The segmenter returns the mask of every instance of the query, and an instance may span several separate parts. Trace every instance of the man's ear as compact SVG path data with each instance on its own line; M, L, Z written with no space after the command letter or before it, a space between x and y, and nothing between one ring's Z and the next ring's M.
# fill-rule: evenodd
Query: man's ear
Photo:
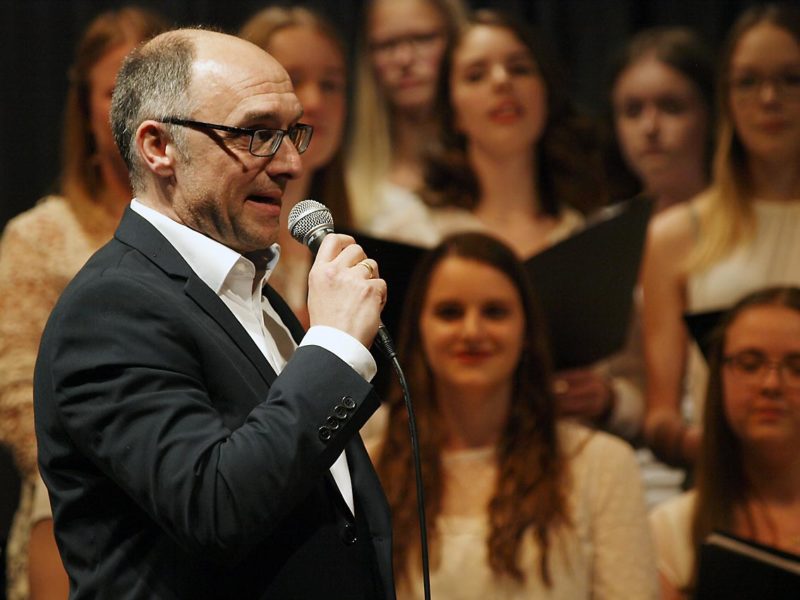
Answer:
M136 132L135 141L139 154L146 168L159 177L171 177L174 173L174 149L169 147L172 143L162 124L151 120L147 120L140 124Z

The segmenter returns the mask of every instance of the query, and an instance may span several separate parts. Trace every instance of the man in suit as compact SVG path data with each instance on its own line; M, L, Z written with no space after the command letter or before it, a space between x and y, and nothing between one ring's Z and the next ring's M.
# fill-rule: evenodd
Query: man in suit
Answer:
M112 128L130 172L135 196L112 241L91 259L63 294L44 332L35 377L35 410L41 472L51 494L56 538L70 581L70 598L394 598L388 506L357 431L380 403L368 381L376 373L369 351L387 291L374 263L350 237L331 234L324 239L309 278L309 311L312 325L306 335L285 304L266 282L280 252L276 244L282 191L287 180L298 176L311 131L297 122L303 113L285 70L262 50L238 38L202 30L179 30L160 35L129 56L119 74L112 102Z

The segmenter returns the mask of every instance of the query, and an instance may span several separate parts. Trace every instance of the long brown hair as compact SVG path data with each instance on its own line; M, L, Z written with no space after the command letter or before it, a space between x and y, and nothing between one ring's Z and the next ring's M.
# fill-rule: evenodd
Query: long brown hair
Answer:
M766 4L753 6L742 13L729 32L720 58L717 88L718 98L718 120L716 149L712 164L713 183L703 196L711 208L701 223L702 234L688 261L689 270L699 270L715 262L732 250L740 241L746 240L753 234L755 217L752 205L753 192L748 160L748 151L735 130L730 105L730 71L733 55L742 37L754 27L766 23L785 30L800 44L800 8L787 4Z
M601 136L594 123L579 114L569 97L563 75L538 35L520 19L496 10L479 10L469 17L468 24L457 38L450 41L445 51L440 70L435 105L436 114L440 115L441 130L438 138L430 149L425 178L426 188L420 193L427 203L434 206L455 206L472 210L479 204L481 187L469 162L465 136L456 129L454 112L452 107L450 84L454 54L464 36L473 26L485 25L507 29L529 50L538 67L546 90L547 120L536 154L537 187L540 194L542 212L548 215L558 216L564 204L589 213L608 201L606 180L603 166Z
M157 14L139 7L125 7L102 13L90 23L77 46L73 63L69 72L69 85L66 102L62 143L62 169L60 179L60 190L67 198L96 198L103 185L99 170L92 159L96 151L96 144L91 128L89 75L92 68L114 49L126 43L136 43L143 42L167 29L166 22Z
M778 286L763 289L748 295L737 303L725 316L713 333L709 358L709 379L703 417L703 429L696 476L697 503L692 522L692 540L696 553L705 538L714 530L732 531L734 523L734 512L745 504L751 491L743 466L742 447L725 414L723 376L724 355L728 329L741 314L754 307L769 306L785 307L800 313L800 287ZM697 568L695 563L693 582L696 578Z
M436 521L442 509L444 486L441 456L444 442L444 428L435 393L434 375L421 349L424 332L419 329L420 318L433 272L440 263L450 257L460 257L491 266L508 277L519 293L526 317L524 350L513 376L511 409L497 451L498 483L488 508L490 529L487 541L489 565L496 575L506 574L517 580L526 578L518 564L518 553L524 534L529 530L535 535L542 549L540 567L542 578L548 586L550 582L547 558L551 531L568 520L564 496L564 461L558 446L554 403L549 386L550 362L544 336L544 328L526 272L511 250L495 238L479 233L463 233L447 238L424 258L415 274L401 325L400 353L408 378L418 423L427 516L431 524L434 555L436 560ZM419 538L412 461L407 418L399 390L390 395L389 425L377 466L393 515L395 571L402 577L408 577L413 550Z
M345 46L339 34L333 25L316 12L304 7L286 7L272 6L264 9L253 15L241 28L239 36L257 45L268 52L274 35L283 30L293 27L303 27L310 28L329 40L338 49L345 67L347 54ZM338 227L350 228L353 222L344 173L343 148L342 143L328 163L315 171L312 177L309 193L310 197L326 203L332 214Z

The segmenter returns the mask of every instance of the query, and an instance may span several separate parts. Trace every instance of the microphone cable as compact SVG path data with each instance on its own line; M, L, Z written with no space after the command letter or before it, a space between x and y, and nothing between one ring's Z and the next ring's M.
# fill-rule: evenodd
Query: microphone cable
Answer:
M424 599L431 600L426 517L419 445L415 417L406 378L399 363L393 340L381 321L374 343L391 362L402 389L408 419L417 493L417 503L420 534ZM290 234L297 241L309 247L314 255L323 238L334 231L333 218L327 206L314 200L307 199L299 202L292 208L288 216L287 223Z
M401 367L391 338L382 326L383 333L376 340L378 346L391 362L403 392L403 397L408 418L408 422L416 484L418 517L420 532L423 588L425 600L431 600L428 546L425 505L419 445L414 412L406 377Z

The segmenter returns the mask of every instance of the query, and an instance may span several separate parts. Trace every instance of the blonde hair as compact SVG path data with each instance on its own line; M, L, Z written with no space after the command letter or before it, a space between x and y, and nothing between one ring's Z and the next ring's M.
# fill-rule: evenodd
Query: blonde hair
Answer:
M388 100L382 92L376 79L369 49L368 29L371 5L364 12L358 43L353 129L347 159L346 176L356 225L362 227L370 221L374 212L374 204L378 189L388 173L392 156L392 136ZM466 20L467 12L462 0L425 0L439 12L445 21L447 42L452 40Z
M60 191L67 198L76 198L92 199L97 197L103 186L100 172L93 158L96 151L96 143L92 132L89 100L90 92L89 75L93 67L113 50L126 43L142 43L167 29L167 24L159 15L139 7L126 7L101 13L89 24L77 46L73 63L69 72L69 82L64 117L64 131L62 141L62 169L60 177Z
M728 254L738 245L750 239L755 231L755 215L752 204L754 190L748 162L748 151L737 134L732 120L729 96L729 74L732 57L741 38L755 26L766 23L788 31L800 44L800 11L788 5L768 4L754 6L744 12L733 25L723 48L718 79L718 109L719 119L716 149L712 164L712 182L710 187L697 198L700 206L700 235L694 248L689 257L687 267L690 272L706 268Z

